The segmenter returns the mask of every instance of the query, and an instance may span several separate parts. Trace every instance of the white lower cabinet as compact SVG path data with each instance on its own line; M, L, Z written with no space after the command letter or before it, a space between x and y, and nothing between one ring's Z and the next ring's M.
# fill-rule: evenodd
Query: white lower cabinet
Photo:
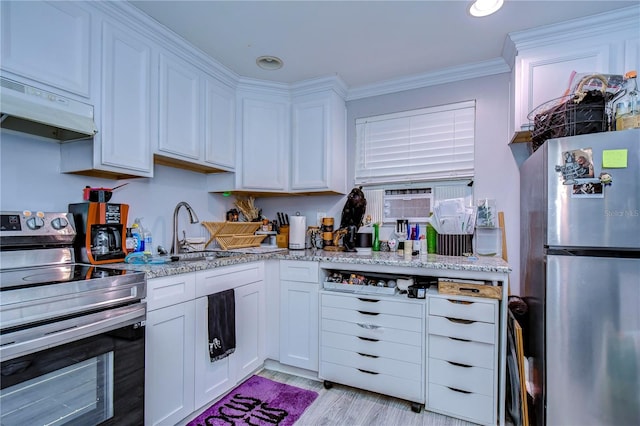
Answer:
M196 322L195 296L195 274L180 275L147 280L147 305L145 363L145 425L173 425L194 411L194 357L195 343L193 327Z
M265 312L264 267L263 262L255 262L147 280L147 306L145 390L145 425L174 425L201 409L232 388L263 364L265 357ZM214 362L210 361L208 349L208 295L232 288L235 294L236 351L225 358Z
M498 394L499 301L492 299L476 298L430 293L428 297L428 351L427 374L427 398L426 409L481 424L497 424Z
M237 348L235 354L237 358L236 374L238 381L251 374L263 364L266 357L265 335L266 331L266 308L264 283L261 276L261 281L240 286L235 289L236 315L236 332Z
M280 264L280 344L279 359L280 363L313 371L318 371L318 314L319 270L317 262L305 261L294 261L282 260Z
M425 305L423 300L408 299L404 296L380 296L344 294L327 291L320 291L321 316L319 377L325 381L325 386L329 386L332 381L412 401L414 411L419 411L425 400L424 376L425 372Z

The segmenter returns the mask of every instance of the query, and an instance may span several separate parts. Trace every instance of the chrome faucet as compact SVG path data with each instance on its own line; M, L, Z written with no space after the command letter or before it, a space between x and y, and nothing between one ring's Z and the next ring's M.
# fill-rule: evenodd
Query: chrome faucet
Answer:
M181 248L180 243L178 239L178 217L179 211L182 206L186 208L190 218L190 222L193 224L200 222L196 214L192 208L187 202L181 201L176 206L174 210L173 217L173 231L171 253L172 255L176 255L181 252Z

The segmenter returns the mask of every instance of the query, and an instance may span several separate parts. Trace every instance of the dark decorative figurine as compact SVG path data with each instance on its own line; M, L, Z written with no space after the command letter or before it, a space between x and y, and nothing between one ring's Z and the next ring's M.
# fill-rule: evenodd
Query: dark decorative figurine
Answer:
M358 230L362 225L367 203L361 186L357 188L353 188L349 195L342 212L340 227L341 230L346 230L346 234L343 239L343 243L345 250L351 252L355 251L355 244L356 234Z

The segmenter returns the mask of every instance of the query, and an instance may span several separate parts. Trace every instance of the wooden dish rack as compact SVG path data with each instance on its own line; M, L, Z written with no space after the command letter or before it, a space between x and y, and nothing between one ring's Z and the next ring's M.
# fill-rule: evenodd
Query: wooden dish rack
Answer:
M261 222L202 222L202 224L209 232L211 236L205 245L206 248L213 240L217 241L221 248L225 250L250 247L257 247L265 239L267 235L254 235L261 225Z

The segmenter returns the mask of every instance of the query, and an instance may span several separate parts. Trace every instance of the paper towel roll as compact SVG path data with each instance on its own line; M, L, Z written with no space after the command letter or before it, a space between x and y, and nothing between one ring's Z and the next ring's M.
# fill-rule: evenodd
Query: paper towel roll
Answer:
M300 250L305 250L306 224L306 216L291 216L290 219L289 242L289 249Z

